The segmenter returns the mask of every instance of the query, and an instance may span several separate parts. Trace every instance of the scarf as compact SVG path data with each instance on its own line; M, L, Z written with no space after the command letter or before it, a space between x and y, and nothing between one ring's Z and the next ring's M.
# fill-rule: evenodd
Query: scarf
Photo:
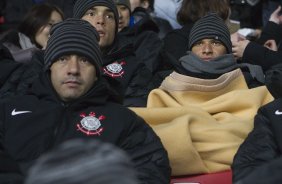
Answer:
M35 48L36 47L27 36L22 33L19 32L18 34L19 38L19 42L21 47L23 50L31 48Z
M193 73L200 74L206 74L221 75L223 74L239 68L247 68L249 71L252 77L262 83L264 83L264 74L262 68L259 66L246 63L238 64L232 54L227 54L214 58L208 62L206 61L201 60L200 58L190 51L188 51L186 56L184 56L180 58L180 62L182 66L184 69Z

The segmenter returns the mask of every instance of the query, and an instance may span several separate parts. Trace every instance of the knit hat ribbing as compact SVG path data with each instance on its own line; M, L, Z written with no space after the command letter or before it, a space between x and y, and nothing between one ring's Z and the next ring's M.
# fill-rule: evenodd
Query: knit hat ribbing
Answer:
M129 10L131 13L131 6L129 0L114 0L115 4L118 5L122 5L126 6Z
M210 13L197 21L192 28L189 37L189 50L191 50L193 45L197 42L203 39L212 38L218 40L223 43L227 50L227 53L232 53L232 46L230 34L229 30L225 22L215 13Z
M109 8L109 9L113 11L115 17L116 29L116 33L118 29L119 17L118 11L116 6L113 0L77 0L74 5L73 10L73 17L76 18L81 19L88 10L95 6L105 6Z
M102 62L101 53L98 42L99 42L99 36L95 28L91 24L84 20L70 18L66 20L54 25L50 31L50 37L47 44L44 55L45 70L48 70L53 63L62 56L70 54L76 54L80 56L86 57L96 68L96 73L99 77L101 73Z

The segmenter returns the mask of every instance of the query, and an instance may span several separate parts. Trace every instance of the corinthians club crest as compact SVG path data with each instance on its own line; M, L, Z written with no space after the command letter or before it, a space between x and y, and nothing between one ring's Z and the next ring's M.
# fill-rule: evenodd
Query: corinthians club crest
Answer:
M122 66L126 64L126 62L124 61L120 62L115 62L110 64L103 68L105 74L114 78L118 77L122 77L124 73L124 70Z
M106 117L102 115L97 118L95 113L91 111L87 117L85 113L81 113L80 116L83 119L77 125L78 130L85 134L89 136L92 135L101 135L101 134L104 129L105 128L101 127L101 121L105 119Z

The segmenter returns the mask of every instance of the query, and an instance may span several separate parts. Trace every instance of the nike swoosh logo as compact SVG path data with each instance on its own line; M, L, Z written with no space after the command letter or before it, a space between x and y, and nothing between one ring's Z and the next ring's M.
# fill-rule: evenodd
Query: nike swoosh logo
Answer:
M11 114L13 116L26 113L31 113L31 111L16 111L16 109L14 109Z
M282 115L282 111L276 110L275 113L275 115Z

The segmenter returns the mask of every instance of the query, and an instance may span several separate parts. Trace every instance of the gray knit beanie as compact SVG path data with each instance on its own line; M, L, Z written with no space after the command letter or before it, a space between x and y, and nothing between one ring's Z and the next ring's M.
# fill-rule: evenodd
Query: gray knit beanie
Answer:
M131 13L131 8L130 1L128 0L114 0L115 4L118 5L122 5L126 6L129 10Z
M50 37L47 44L44 54L45 70L48 70L53 63L62 56L70 54L76 54L87 58L96 68L97 77L101 75L102 60L101 56L101 52L99 46L99 36L95 28L91 24L84 20L70 18L66 20L54 25L50 31Z
M232 53L232 46L230 34L229 30L225 22L215 13L210 13L197 21L196 21L191 30L189 37L189 50L191 50L194 44L200 40L210 38L218 40L223 43L227 50L227 53Z
M77 0L74 5L73 10L73 17L76 18L81 19L88 10L95 6L103 6L107 7L111 10L113 11L115 17L116 29L116 33L118 29L119 17L118 11L116 6L113 0Z
M138 184L136 174L128 155L121 149L109 143L98 141L100 140L88 139L73 139L62 144L58 147L50 152L43 155L36 161L29 171L25 184L118 184Z

